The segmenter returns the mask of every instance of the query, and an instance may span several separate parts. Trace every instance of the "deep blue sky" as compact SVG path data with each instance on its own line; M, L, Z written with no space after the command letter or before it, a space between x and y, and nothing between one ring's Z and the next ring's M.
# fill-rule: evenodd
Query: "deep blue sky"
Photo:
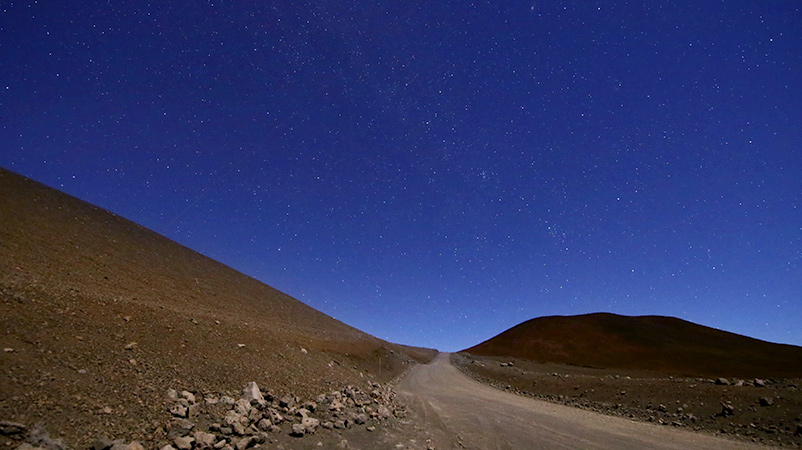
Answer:
M669 315L771 341L802 345L802 11L797 1L547 2L259 1L106 2L64 0L4 2L0 11L0 165L120 214L271 285L351 325L391 341L454 350L471 346L533 316L603 312Z

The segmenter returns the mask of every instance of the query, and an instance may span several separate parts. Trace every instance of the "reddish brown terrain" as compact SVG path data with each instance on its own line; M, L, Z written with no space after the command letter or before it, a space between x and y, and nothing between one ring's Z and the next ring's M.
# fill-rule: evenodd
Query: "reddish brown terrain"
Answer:
M699 325L672 317L650 316L631 317L605 313L596 313L577 316L557 316L537 318L527 321L464 351L476 355L507 357L588 367L651 371L664 374L717 377L726 376L751 377L802 377L802 347L771 343Z
M73 447L85 448L101 433L116 438L140 440L149 447L162 444L170 418L165 401L167 389L188 390L201 397L229 393L238 398L243 386L252 380L278 398L290 393L304 399L352 385L369 392L371 382L386 383L417 361L429 361L436 352L387 343L344 324L264 284L125 219L0 168L0 347L0 420L30 425L39 423ZM0 436L0 444L13 445L11 438Z
M512 392L612 415L729 436L739 439L802 448L802 348L788 345L773 344L667 317L628 317L609 314L591 314L571 317L545 317L525 322L453 357L454 364L481 381Z

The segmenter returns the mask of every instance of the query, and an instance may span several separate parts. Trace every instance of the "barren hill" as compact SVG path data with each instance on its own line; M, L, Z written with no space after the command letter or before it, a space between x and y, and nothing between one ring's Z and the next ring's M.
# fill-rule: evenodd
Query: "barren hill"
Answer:
M344 324L264 284L125 219L16 174L0 168L0 345L0 419L30 423L41 421L51 429L63 431L68 442L87 443L101 432L131 440L152 434L164 412L163 397L168 388L235 393L251 380L274 394L318 395L340 385L365 385L368 380L383 382L402 372L414 360L429 360L435 352L390 344Z
M486 341L464 351L475 355L508 357L589 367L645 370L669 374L703 376L778 377L802 377L802 347L771 343L699 325L673 317L653 316L631 317L605 313L574 316L556 316L537 318L520 324Z

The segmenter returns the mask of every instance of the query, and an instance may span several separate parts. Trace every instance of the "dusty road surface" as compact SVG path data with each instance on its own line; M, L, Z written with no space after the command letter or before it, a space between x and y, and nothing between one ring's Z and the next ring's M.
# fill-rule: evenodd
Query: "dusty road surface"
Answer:
M768 447L734 441L648 423L640 423L528 398L501 391L475 381L450 364L450 354L440 354L431 364L415 366L398 384L398 393L403 395L414 412L421 417L437 449L459 448L476 449L710 449L764 449Z

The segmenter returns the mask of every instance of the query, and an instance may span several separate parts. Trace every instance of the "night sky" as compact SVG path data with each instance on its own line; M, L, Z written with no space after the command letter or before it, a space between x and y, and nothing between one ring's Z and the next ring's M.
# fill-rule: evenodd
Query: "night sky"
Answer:
M5 2L0 7L0 165L117 213L275 287L344 322L389 341L453 350L469 347L531 317L607 311L626 315L668 315L774 342L802 344L802 5L797 1L545 1L513 2L223 1L107 2L61 0Z

